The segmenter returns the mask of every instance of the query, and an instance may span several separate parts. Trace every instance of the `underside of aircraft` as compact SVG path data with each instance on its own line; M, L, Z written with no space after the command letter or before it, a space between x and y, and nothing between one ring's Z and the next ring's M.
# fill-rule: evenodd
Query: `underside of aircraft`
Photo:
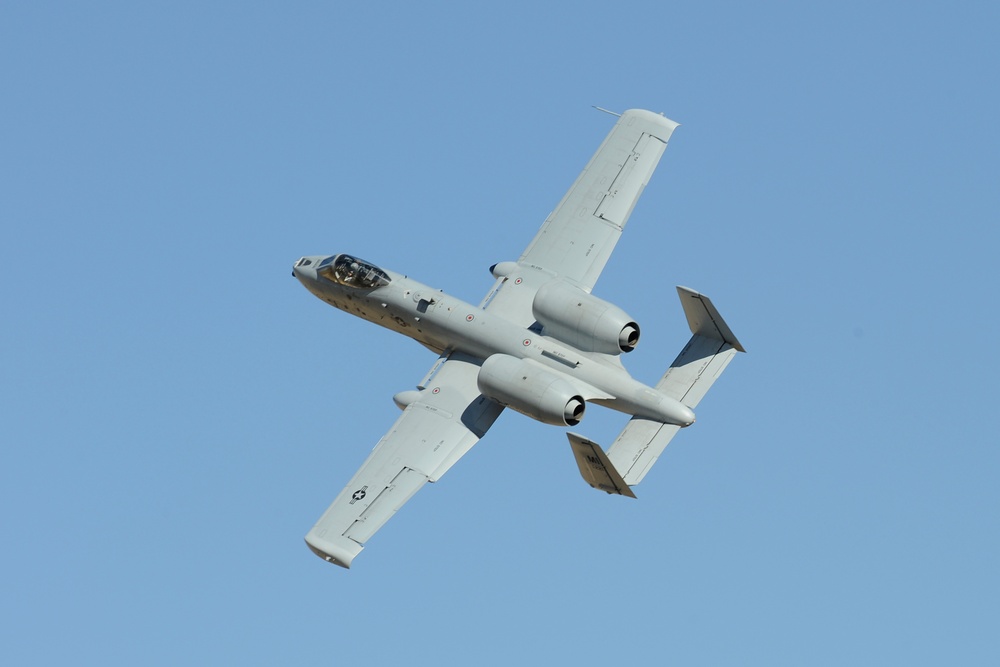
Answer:
M440 356L416 388L392 397L403 412L305 538L309 548L326 561L348 568L374 533L427 482L435 482L483 437L505 407L552 426L574 427L583 422L590 402L624 413L631 418L608 450L573 432L566 433L583 479L597 490L630 497L675 434L695 422L694 409L737 352L745 351L708 297L686 287L676 287L692 336L656 385L647 387L630 376L621 360L639 344L640 326L625 311L591 293L677 124L659 114L637 109L624 112L585 168L517 261L503 261L490 268L495 282L480 304L472 305L400 274L349 254L304 256L293 265L293 275L313 294L330 305L413 338Z

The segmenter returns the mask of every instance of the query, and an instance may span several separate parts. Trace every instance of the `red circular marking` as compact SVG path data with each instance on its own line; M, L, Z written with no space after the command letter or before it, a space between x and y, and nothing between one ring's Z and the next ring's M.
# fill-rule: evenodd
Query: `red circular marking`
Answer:
M440 393L440 389L439 387L434 387L432 390L433 395L434 394L436 394Z
M529 339L524 339L523 341L523 345L525 346L529 346L531 344L531 340Z
M468 314L466 318L469 322L473 321L475 318L475 316L471 314Z
M517 285L521 284L523 282L522 278L519 277L513 282Z

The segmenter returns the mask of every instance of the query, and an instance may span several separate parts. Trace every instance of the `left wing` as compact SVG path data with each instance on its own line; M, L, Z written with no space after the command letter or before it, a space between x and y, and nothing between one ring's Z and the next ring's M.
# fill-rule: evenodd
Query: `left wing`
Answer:
M661 115L645 110L634 109L625 111L561 201L545 221L518 261L516 273L502 277L483 304L526 326L533 322L530 308L532 299L539 286L556 277L590 293L618 241L636 203L656 167L677 124Z
M623 113L614 127L556 208L548 217L520 258L518 263L536 266L552 272L589 292L597 280L612 252L640 195L657 165L677 124L661 115L645 110L633 109Z
M366 461L307 535L306 542L316 554L328 561L347 568L369 538L411 497L427 482L435 482L484 435L502 411L502 406L480 394L476 380L479 368L475 361L453 353L440 367L414 401L410 403L386 435L379 441Z

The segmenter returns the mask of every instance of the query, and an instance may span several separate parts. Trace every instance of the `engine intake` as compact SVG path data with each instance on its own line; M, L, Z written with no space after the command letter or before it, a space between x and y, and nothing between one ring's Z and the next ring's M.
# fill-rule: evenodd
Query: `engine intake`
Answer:
M527 359L519 359L508 355L496 354L485 360L478 375L477 384L481 393L527 416L547 424L573 426L581 421L585 412L585 401L565 378L537 363Z
M542 333L574 346L579 350L613 354L632 351L638 344L640 333L639 325L618 307L591 295L581 289L558 280L554 280L545 284L537 291L532 304L533 317L544 326Z

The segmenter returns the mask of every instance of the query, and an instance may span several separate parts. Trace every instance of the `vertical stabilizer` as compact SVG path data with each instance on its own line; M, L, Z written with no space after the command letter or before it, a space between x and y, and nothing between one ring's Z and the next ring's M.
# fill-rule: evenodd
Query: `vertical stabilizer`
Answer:
M567 433L571 446L582 476L587 483L594 488L610 494L622 495L634 498L636 497L598 444L574 433Z

